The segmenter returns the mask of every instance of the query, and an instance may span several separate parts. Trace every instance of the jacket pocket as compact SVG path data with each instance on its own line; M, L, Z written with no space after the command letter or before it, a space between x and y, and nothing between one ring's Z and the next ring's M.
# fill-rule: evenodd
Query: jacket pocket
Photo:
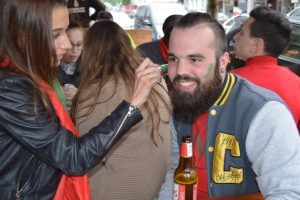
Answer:
M35 168L36 158L33 153L28 159L22 168L21 171L20 175L17 180L18 180L17 185L16 192L15 197L16 195L16 200L20 200L21 198L21 194L24 190L24 189L29 183L31 178L32 178Z

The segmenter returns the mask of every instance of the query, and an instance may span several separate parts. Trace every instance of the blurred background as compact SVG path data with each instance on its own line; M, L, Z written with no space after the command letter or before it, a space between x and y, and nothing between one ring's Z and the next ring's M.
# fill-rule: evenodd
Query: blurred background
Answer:
M235 56L233 36L249 16L248 14L255 6L264 5L283 13L289 19L293 26L292 39L288 49L280 56L280 64L287 66L299 75L300 75L300 0L102 0L106 7L106 10L112 13L115 22L117 23L133 36L136 41L137 46L142 43L158 40L163 37L162 26L165 19L170 15L175 14L179 14L183 15L189 12L197 11L206 12L215 17L224 28L228 38L228 49L233 60ZM142 32L143 36L134 36L137 30L151 31L149 37L147 32ZM91 7L90 14L94 12Z

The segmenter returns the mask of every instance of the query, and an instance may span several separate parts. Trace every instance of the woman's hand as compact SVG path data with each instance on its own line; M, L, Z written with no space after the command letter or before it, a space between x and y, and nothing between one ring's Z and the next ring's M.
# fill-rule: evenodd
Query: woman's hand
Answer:
M67 106L71 107L70 106L72 105L72 101L78 90L75 86L70 84L66 84L63 89L65 96Z
M146 58L140 65L136 70L135 75L135 84L133 93L129 99L130 103L134 106L139 107L146 101L152 87L154 86L161 81L161 76L160 72L156 69L156 65L153 64L150 59Z

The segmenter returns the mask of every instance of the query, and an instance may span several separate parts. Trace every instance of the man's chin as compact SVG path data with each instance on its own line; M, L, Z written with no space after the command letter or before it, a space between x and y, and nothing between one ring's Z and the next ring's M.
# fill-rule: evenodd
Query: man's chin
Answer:
M197 113L188 112L190 111L185 111L185 112L182 110L178 112L178 111L173 110L173 114L174 118L182 122L191 124L199 117L200 113L196 112Z

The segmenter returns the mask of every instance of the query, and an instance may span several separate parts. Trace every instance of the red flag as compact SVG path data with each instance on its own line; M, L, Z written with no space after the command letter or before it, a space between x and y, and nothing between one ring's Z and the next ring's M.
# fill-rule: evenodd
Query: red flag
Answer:
M89 184L87 175L79 176L71 176L63 175L61 179L55 195L54 200L90 200L91 196ZM41 85L48 96L56 112L56 114L59 118L62 126L63 126L70 131L79 138L79 134L76 129L69 115L65 109L56 93L50 86L43 82L39 83Z

